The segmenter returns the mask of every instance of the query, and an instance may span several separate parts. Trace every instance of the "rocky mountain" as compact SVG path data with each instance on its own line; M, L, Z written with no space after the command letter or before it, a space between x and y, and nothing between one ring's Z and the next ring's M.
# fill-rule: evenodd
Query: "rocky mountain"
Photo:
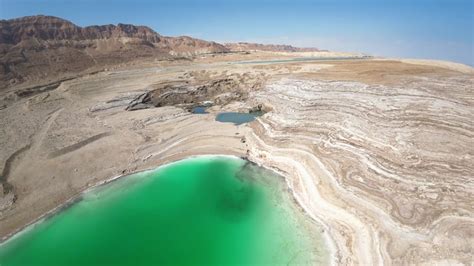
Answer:
M315 48L302 48L296 47L289 45L283 45L265 44L251 43L243 42L239 42L237 43L228 43L224 44L226 48L227 48L231 51L263 51L286 52L316 52L320 51L319 49Z
M297 48L287 45L267 45L247 43L223 44L193 38L185 36L175 37L162 36L149 27L124 24L80 27L69 21L57 17L38 15L6 20L0 20L0 89L20 84L52 83L78 74L86 71L91 72L121 63L128 62L145 58L168 59L193 56L198 54L215 53L225 53L233 51L254 51L252 50L293 52L310 51L318 51L317 49L303 48Z
M33 83L38 80L51 81L87 70L135 60L142 58L158 58L162 59L208 53L217 53L228 52L227 48L220 44L187 37L170 37L162 36L148 27L124 24L81 27L61 18L49 16L30 16L8 20L0 20L0 88L26 82Z
M66 20L55 17L47 16L31 16L8 20L4 20L0 21L1 30L0 35L0 42L8 44L17 44L21 42L32 38L45 41L54 41L69 40L77 41L101 39L126 37L131 38L136 38L153 43L160 42L160 35L149 28L144 26L138 26L122 24L114 25L92 26L82 28Z
M15 45L33 40L37 41L56 42L67 45L63 41L80 42L107 40L113 39L120 40L123 44L131 42L149 45L167 51L198 52L196 53L213 52L225 52L229 50L222 45L212 42L205 41L188 37L168 37L162 36L146 26L137 26L128 24L108 25L80 27L66 20L60 18L49 16L30 16L9 20L0 20L0 44L6 44Z

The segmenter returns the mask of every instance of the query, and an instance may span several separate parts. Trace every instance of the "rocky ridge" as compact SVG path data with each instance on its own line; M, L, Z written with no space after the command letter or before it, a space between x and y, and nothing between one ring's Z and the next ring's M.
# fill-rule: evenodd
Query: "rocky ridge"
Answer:
M0 89L26 82L33 83L50 79L56 79L61 76L76 75L81 72L94 68L98 70L113 65L145 58L168 59L206 53L220 53L229 51L222 45L215 43L183 36L179 37L168 37L162 36L148 27L125 24L80 27L64 19L48 16L32 16L0 21Z
M146 26L137 26L128 24L106 25L98 25L82 27L59 17L37 15L5 20L0 20L0 90L21 84L45 85L76 76L82 73L96 72L119 64L130 63L143 59L152 60L172 60L204 54L227 53L233 51L284 51L288 52L317 51L317 49L297 48L286 45L266 45L242 43L223 45L215 42L202 40L186 36L171 37L163 36Z

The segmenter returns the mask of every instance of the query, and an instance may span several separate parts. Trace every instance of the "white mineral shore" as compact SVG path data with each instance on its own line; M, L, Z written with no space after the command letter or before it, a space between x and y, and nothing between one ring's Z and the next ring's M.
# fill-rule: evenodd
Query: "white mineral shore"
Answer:
M0 196L0 237L6 238L83 191L110 178L154 167L194 155L219 154L242 156L284 175L298 202L306 212L323 227L332 265L472 265L474 236L474 144L474 77L468 67L442 63L378 59L250 64L240 64L234 62L258 59L269 60L270 53L255 55L203 57L189 63L145 63L132 69L111 70L66 81L56 89L23 98L13 98L16 87L0 93L0 125L0 171L14 190ZM204 80L211 81L230 77L240 80L249 94L247 98L209 108L210 114L192 114L177 105L126 112L125 107L134 97L161 84L191 84ZM268 113L251 123L238 126L214 121L216 112L245 110L262 104ZM277 52L273 57L279 60L282 55Z
M465 79L456 78L425 81L421 79L399 87L373 86L352 82L330 82L284 79L268 85L250 97L257 102L264 102L272 107L272 111L252 125L253 130L247 138L250 148L250 159L268 167L277 169L287 176L300 204L327 228L335 246L334 263L343 265L418 264L438 262L443 265L446 259L468 265L472 259L472 250L474 222L472 200L474 192L472 181L474 170L471 158L474 153L472 120L474 120L472 78L466 75Z

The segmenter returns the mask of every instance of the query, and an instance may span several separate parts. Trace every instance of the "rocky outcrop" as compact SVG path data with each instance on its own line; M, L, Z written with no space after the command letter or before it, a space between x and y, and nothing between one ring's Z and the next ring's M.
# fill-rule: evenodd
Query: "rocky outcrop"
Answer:
M175 57L190 56L205 53L220 53L229 51L224 45L184 36L178 37L168 37L162 36L148 27L126 24L80 27L67 20L50 16L29 16L10 20L0 20L0 85L0 89L25 82L38 83L38 80L65 78L70 73L75 75L92 67L103 68L120 63L128 62L142 58L158 58L163 59Z
M223 53L231 51L223 45L219 44L215 42L210 42L197 39L186 36L180 36L178 37L163 37L162 40L165 47L170 47L170 54L175 55L188 56L194 54L219 53Z
M81 28L66 20L54 17L44 16L28 16L30 17L25 17L8 20L0 20L0 43L5 44L10 44L14 45L26 40L33 38L43 40L55 40L78 39L81 34Z
M268 45L252 43L238 43L222 44L193 38L188 36L170 37L160 35L149 27L126 24L108 25L98 25L83 27L78 26L71 22L58 17L38 15L6 20L0 20L0 89L27 83L34 84L48 84L76 76L80 73L98 71L119 64L144 59L169 59L194 56L200 54L226 53L233 51L262 51L285 52L316 52L321 50L314 48L299 48L288 45Z
M127 111L133 111L137 110L146 109L154 107L154 106L151 101L151 92L146 92L139 95L130 102L126 108Z
M150 28L145 26L138 26L127 24L92 26L82 28L66 20L60 18L49 16L31 16L14 19L0 21L1 30L0 33L0 43L5 44L11 44L15 45L27 40L32 39L47 41L59 41L63 40L76 41L92 40L116 38L136 38L153 43L157 43L161 41L161 36Z
M0 21L0 43L5 44L16 45L23 42L27 42L33 39L40 42L45 41L51 42L58 41L68 41L72 42L117 39L126 38L137 39L150 44L159 49L167 51L171 51L178 55L181 52L187 53L212 52L225 52L229 50L223 45L193 38L187 36L171 37L162 36L148 27L144 26L137 26L129 24L105 25L97 25L85 27L80 27L66 20L60 18L49 16L31 16L9 20L4 20ZM69 43L60 42L65 45Z
M197 105L202 105L203 102L211 102L217 105L224 105L234 101L242 101L247 99L249 91L258 90L261 88L264 82L264 78L254 75L241 75L235 74L204 81L198 81L192 84L185 83L181 84L167 84L161 85L149 91L136 96L127 106L126 110L131 111L155 107L172 106L179 106L188 109ZM262 105L257 105L259 109L254 111L262 111Z

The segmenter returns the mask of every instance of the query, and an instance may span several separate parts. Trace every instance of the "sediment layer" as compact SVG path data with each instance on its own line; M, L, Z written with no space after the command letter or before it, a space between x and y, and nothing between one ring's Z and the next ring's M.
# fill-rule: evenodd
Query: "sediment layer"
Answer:
M335 260L338 264L376 265L385 264L403 265L459 262L468 265L472 260L472 234L474 227L472 200L474 193L472 180L474 169L472 162L474 129L472 77L465 76L442 79L416 79L398 86L369 85L353 82L334 82L284 79L269 85L250 97L256 101L264 102L272 107L273 111L252 124L252 133L247 138L250 148L250 159L284 172L304 208L325 225L336 247Z
M468 69L445 68L441 65L406 63L394 60L353 60L243 64L237 62L260 59L269 60L270 54L255 54L246 55L227 55L203 57L192 62L144 63L131 69L114 69L63 81L51 88L20 96L14 92L24 89L19 87L0 92L0 163L1 180L0 197L0 236L4 239L24 226L88 188L109 178L135 172L194 155L207 154L225 154L242 156L277 171L285 176L296 198L306 212L323 226L333 264L352 265L385 265L471 263L474 237L473 182L473 136L474 106L473 72ZM189 104L198 104L192 97L185 97L185 104L179 104L178 98L166 100L166 106L126 111L131 102L141 95L155 91L160 98L170 88L173 93L198 91L198 101L208 100L215 101L208 114L194 115L187 111ZM268 113L251 123L238 126L214 121L219 111L245 111L260 105ZM233 81L212 84L231 77ZM231 87L237 84L235 96Z

